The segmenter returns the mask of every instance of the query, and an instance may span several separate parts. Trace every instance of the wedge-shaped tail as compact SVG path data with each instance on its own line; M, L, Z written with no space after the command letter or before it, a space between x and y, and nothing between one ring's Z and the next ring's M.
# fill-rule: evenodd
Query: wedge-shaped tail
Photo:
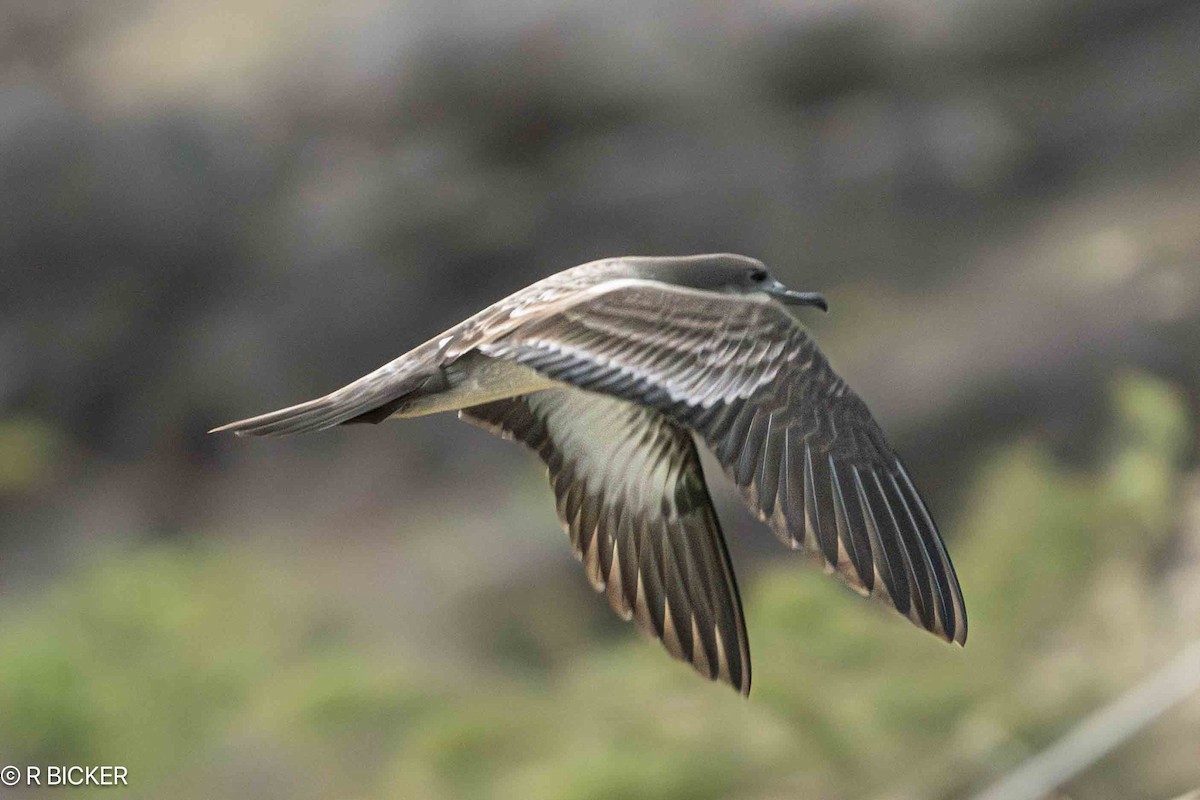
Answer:
M230 431L240 436L277 436L323 430L341 424L359 421L377 422L386 417L397 402L413 391L421 387L432 375L420 359L404 356L328 395L293 406L215 428L210 433Z

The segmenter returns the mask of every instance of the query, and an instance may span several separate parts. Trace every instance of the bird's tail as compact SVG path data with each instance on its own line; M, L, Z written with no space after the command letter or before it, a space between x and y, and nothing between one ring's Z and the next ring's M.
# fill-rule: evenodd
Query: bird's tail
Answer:
M401 358L325 396L262 415L230 423L213 429L210 433L230 431L240 436L276 436L323 430L337 425L358 422L380 422L391 414L405 396L422 385L431 376L428 371L414 369Z

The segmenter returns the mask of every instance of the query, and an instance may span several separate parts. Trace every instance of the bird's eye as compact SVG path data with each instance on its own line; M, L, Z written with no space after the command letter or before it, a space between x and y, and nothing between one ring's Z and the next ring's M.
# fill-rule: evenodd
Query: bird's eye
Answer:
M750 274L750 278L753 282L760 283L766 280L768 276L767 271L762 269L755 269Z

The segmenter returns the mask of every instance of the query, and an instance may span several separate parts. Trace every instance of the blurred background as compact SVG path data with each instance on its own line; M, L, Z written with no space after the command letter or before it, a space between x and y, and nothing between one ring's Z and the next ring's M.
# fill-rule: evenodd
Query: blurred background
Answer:
M134 798L962 798L992 782L1166 663L1200 634L1200 5L1186 0L967 0L814 0L764 3L225 0L8 0L0 5L0 764L125 764ZM829 296L830 315L804 314L833 363L876 411L941 521L967 597L972 634L965 650L948 647L830 582L750 519L713 465L708 469L743 591L756 679L750 700L700 679L613 617L571 556L540 466L530 454L446 415L275 441L206 436L212 426L326 393L544 274L606 255L736 251L764 259L787 284ZM1060 798L1170 798L1200 785L1200 699L1193 697L1062 787Z

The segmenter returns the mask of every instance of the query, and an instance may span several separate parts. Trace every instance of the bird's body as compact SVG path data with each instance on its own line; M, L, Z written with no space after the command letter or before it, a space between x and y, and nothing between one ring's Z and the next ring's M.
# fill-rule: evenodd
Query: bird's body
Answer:
M559 382L544 378L534 370L516 363L483 355L478 350L471 350L439 369L437 377L409 394L390 416L396 418L409 418L447 411L456 411L478 405L560 386Z
M276 435L455 410L466 420L531 447L547 465L563 523L594 587L605 592L615 611L661 641L674 656L746 693L750 684L749 651L736 583L691 434L711 447L750 507L787 545L806 550L858 592L877 597L944 639L965 642L966 614L952 565L925 504L862 401L835 375L811 339L776 301L824 306L820 296L787 291L754 259L725 254L689 257L608 259L565 270L511 295L377 370L324 398L219 428L247 435Z

